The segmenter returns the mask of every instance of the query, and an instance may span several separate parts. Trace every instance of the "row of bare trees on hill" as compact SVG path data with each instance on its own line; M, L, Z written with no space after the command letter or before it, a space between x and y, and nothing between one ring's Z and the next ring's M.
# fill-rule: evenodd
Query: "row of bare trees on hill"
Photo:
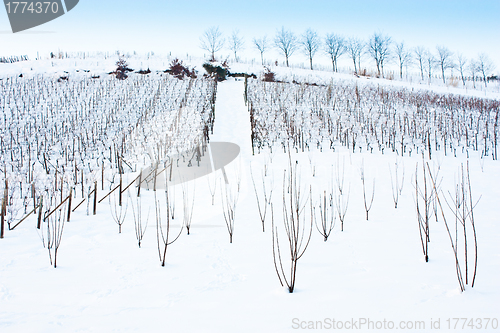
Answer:
M299 50L308 58L310 70L313 70L313 59L317 54L322 52L331 59L333 71L338 72L338 60L345 55L352 61L354 73L362 74L361 60L366 57L372 61L376 68L378 77L384 77L384 68L388 63L396 64L399 71L399 76L403 79L403 69L407 72L409 67L416 67L420 72L422 82L427 75L431 79L435 70L440 72L443 82L446 83L446 71L454 69L458 70L464 86L467 80L472 80L475 88L476 80L481 79L486 87L495 66L486 53L481 53L474 59L467 59L462 53L455 53L443 45L438 45L434 52L427 48L420 46L413 48L407 46L404 41L396 42L389 36L377 31L366 40L354 37L348 38L338 34L330 33L323 37L314 30L310 28L298 36L293 31L283 28L276 30L274 38L263 37L253 38L252 45L260 54L262 66L264 63L264 54L274 48L284 56L286 65L288 68L290 57ZM215 61L215 53L221 51L225 46L234 53L235 61L239 60L238 53L242 51L245 47L244 39L237 29L226 39L218 27L213 26L204 31L200 39L200 47L210 53L211 59Z

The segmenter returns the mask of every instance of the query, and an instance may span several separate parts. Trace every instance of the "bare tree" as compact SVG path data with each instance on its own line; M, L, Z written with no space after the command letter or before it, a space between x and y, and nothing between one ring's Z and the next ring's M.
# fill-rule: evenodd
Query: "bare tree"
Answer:
M168 186L166 186L165 191L165 210L166 214L165 218L165 222L162 221L162 212L161 203L159 199L157 199L157 193L158 192L154 191L154 195L156 218L157 241L159 258L162 266L165 266L166 258L166 254L168 246L175 242L180 236L182 232L184 226L182 223L179 233L172 241L170 233L171 224L170 207L170 200L169 195Z
M310 69L313 70L313 58L314 56L317 52L320 46L320 39L315 31L311 30L312 29L307 29L305 33L301 36L300 44L305 54L308 56L310 64Z
M348 185L348 189L347 194L344 189L345 185L345 158L342 159L342 168L340 168L340 163L338 157L337 164L335 174L336 196L337 212L341 225L341 231L343 231L343 227L348 206L349 201L350 189L350 181Z
M428 71L429 84L432 78L432 70L435 68L437 61L434 55L429 51L426 52L426 53L427 73Z
M341 36L334 34L327 34L325 40L325 49L326 53L330 56L332 62L333 70L334 72L338 72L338 68L337 63L340 56L346 52L346 44L345 39Z
M463 84L464 87L465 85L465 75L464 75L467 63L467 59L463 54L459 53L457 55L458 66L461 77Z
M148 209L148 215L143 226L142 207L142 201L140 196L136 196L134 204L134 200L128 191L129 199L131 204L134 221L136 238L137 239L139 248L141 247L142 240L146 231L149 218L150 209Z
M401 80L402 78L403 67L408 65L411 61L412 60L411 53L405 46L404 42L403 42L396 44L395 51L399 64L400 76Z
M422 174L421 185L419 185L418 167L418 163L416 164L415 179L415 199L417 218L419 228L421 243L425 261L428 262L429 258L430 229L430 222L433 212L431 205L434 203L435 191L429 186L428 173L425 168L425 164L422 164L423 173Z
M396 159L394 171L394 178L391 166L389 164L389 170L391 178L391 184L393 199L395 206L395 208L397 208L399 200L400 195L401 195L404 183L404 163L402 167L402 171L401 180L399 174L398 176L398 172L400 165Z
M473 83L473 88L476 88L475 84L476 80L476 75L478 72L478 67L477 62L473 59L471 59L469 63L468 69L471 75Z
M261 200L260 202L256 184L254 179L253 174L251 167L250 168L251 178L253 184L257 202L259 215L261 220L262 226L262 231L265 232L265 221L267 212L267 208L271 201L272 194L273 188L272 179L271 182L271 186L268 186L268 190L266 190L265 178L265 174L262 174L262 183L263 201L263 205L261 205Z
M472 194L469 169L469 163L467 162L467 172L465 175L462 164L458 182L456 185L454 196L449 192L451 204L447 201L446 202L453 213L455 218L455 227L452 231L448 222L440 198L442 198L437 189L436 182L430 170L428 163L427 166L434 190L436 194L436 200L439 206L440 210L450 241L451 246L455 257L455 264L457 277L461 291L465 291L465 286L468 282L469 271L468 268L468 251L469 247L467 237L470 232L467 231L467 223L472 227L472 235L474 242L474 266L471 287L474 287L477 269L477 236L475 227L475 223L473 211L480 198L474 204ZM464 275L462 272L458 250L458 223L460 223L463 231L463 246L464 256L463 262L465 265L465 285L464 282ZM447 196L443 195L445 201Z
M50 264L57 268L57 256L58 252L61 242L64 228L65 220L64 213L65 209L59 208L50 215L47 220L47 248L49 252L49 256Z
M207 177L210 193L211 193L212 201L212 205L214 205L214 202L216 191L218 179L216 173L210 173L212 174ZM212 182L212 178L213 180L213 185Z
M289 68L289 57L294 53L297 48L297 39L295 35L290 30L286 30L283 26L281 29L277 31L274 41L275 46L283 53L286 59L286 64Z
M475 257L474 262L474 268L472 280L471 287L474 287L477 269L477 236L475 227L475 223L473 211L475 207L478 203L481 198L481 195L478 199L474 205L472 194L472 190L470 178L469 161L467 161L466 178L462 182L462 183L466 182L467 184L466 190L470 196L467 198L464 197L464 201L468 199L468 208L469 212L467 215L473 230L474 246L474 253ZM466 277L467 282L468 277ZM463 170L462 173L463 175Z
M222 205L224 220L225 220L230 239L230 243L232 243L234 231L235 213L236 205L238 200L239 192L237 191L232 191L229 187L227 183L224 184L221 188Z
M354 71L355 73L359 73L360 69L360 62L361 56L365 47L365 45L362 40L361 40L357 38L350 38L347 43L346 45L346 49L349 55L353 62L354 66Z
M234 53L235 61L238 61L237 52L241 51L244 47L244 42L243 38L239 35L239 30L233 30L233 31L229 40L229 46L230 50Z
M218 27L213 26L204 31L203 35L200 38L200 47L206 51L210 52L211 56L211 60L215 60L215 53L219 51L224 47L225 39L222 33Z
M329 236L335 225L335 221L336 217L335 212L335 208L333 202L333 188L328 194L324 190L323 197L319 199L320 222L321 220L320 228L318 225L315 214L314 215L315 224L317 229L323 237L324 241L326 242Z
M360 177L362 182L363 194L364 204L366 215L366 220L369 220L369 212L371 209L373 203L375 190L375 178L372 182L373 186L371 197L368 201L366 190L365 177L365 175L364 162L362 162L360 170Z
M385 36L380 33L374 33L370 39L368 45L368 52L373 59L375 60L377 69L378 75L383 77L383 73L384 63L390 55L390 51L391 39L389 36Z
M453 54L449 49L443 46L437 46L438 57L438 61L441 71L442 75L443 83L447 83L445 81L445 70L451 68L455 67L454 66L452 58Z
M120 183L119 188L115 191L118 193L113 193L109 195L109 199L111 214L114 221L118 224L119 228L119 234L122 230L122 225L126 217L128 206L127 202L124 209L121 200L122 192L121 194L122 188L121 189L122 180L122 176L120 173Z
M193 186L191 194L189 188L189 182L184 182L182 185L183 208L183 222L189 236L190 232L191 224L194 206L195 198L195 181L193 181Z
M300 180L297 174L297 169L296 164L292 167L290 155L289 156L290 161L289 170L285 170L283 184L283 219L291 261L288 279L284 269L282 260L277 227L274 224L273 206L271 205L273 249L273 257L276 271L280 282L283 287L283 280L288 288L289 293L293 293L296 280L297 261L303 256L308 246L312 232L313 215L311 187L309 197L304 199L304 195L300 185ZM304 211L309 198L310 204L310 222L307 221Z
M421 79L424 80L424 70L425 64L426 50L423 46L419 46L414 49L414 51L417 62L418 62L421 73Z
M476 61L478 71L482 74L485 87L487 86L487 79L488 75L494 68L494 66L492 62L489 58L485 53L481 53L478 57L477 62Z
M265 36L263 37L258 39L256 38L253 39L254 46L257 48L261 55L261 64L264 65L264 53L268 50L269 46L267 38L267 36Z
M455 216L455 241L453 246L458 253L458 228L461 227L463 234L463 242L464 258L463 262L465 266L465 284L469 284L469 271L468 250L469 252L468 235L467 226L469 223L473 229L475 260L472 287L473 287L476 274L477 262L477 241L473 211L479 200L473 205L472 197L469 170L469 164L467 161L467 174L465 174L462 163L460 170L457 184L455 186L455 193L449 193L450 201L446 200L446 196L444 196L446 203ZM461 284L464 286L462 280Z

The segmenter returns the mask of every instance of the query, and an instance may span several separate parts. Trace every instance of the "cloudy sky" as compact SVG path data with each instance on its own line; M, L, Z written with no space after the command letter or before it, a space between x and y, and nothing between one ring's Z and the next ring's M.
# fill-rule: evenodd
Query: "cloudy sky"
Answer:
M172 53L181 56L186 54L203 56L204 52L200 47L199 37L209 26L218 26L223 33L230 35L233 30L238 29L245 42L244 58L251 59L260 57L250 41L255 37L267 36L272 38L282 26L299 35L310 27L323 37L326 33L335 33L350 37L356 37L367 40L375 31L388 35L396 42L404 41L408 46L424 46L435 52L436 45L444 45L454 52L461 53L470 58L484 51L494 62L498 73L500 65L500 1L496 0L361 0L303 0L260 0L234 1L216 0L176 1L80 0L79 4L71 11L60 18L24 32L12 34L5 9L0 11L0 56L27 54L33 57L36 53L47 54L51 51L116 51L145 53L151 51L162 54ZM290 60L297 63L306 61L306 57L297 51ZM268 59L280 59L280 55L275 51L268 53ZM230 55L230 50L223 50L219 56Z

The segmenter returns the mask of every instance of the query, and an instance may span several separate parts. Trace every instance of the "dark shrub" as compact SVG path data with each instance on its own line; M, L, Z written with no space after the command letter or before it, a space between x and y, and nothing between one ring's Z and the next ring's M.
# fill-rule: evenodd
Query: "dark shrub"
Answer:
M179 79L183 79L184 77L197 78L196 73L194 68L190 70L188 67L183 65L183 62L176 58L171 62L169 69L165 70L165 72L169 73L175 77Z
M116 61L117 68L113 74L116 74L116 78L122 80L126 79L128 77L127 72L131 72L134 70L129 68L127 63L125 59L122 57L121 56L117 62Z
M214 78L218 81L224 81L229 73L228 66L226 61L224 61L224 62L221 66L210 64L212 63L207 63L203 64L203 67L206 71L209 77L213 77Z
M263 74L263 78L262 80L266 82L274 82L276 81L275 74L274 72L270 71L271 70L267 67L265 67L265 72Z

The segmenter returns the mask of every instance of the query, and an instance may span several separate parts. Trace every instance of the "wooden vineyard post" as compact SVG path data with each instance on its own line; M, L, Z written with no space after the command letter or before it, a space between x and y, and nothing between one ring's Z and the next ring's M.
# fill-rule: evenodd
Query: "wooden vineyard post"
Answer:
M95 181L94 192L93 209L93 215L96 215L97 198L97 181Z
M39 210L38 214L37 229L40 229L41 227L42 216L43 204L43 195L41 195L40 198Z
M139 175L138 187L137 196L138 198L140 195L140 191L142 179L142 168Z
M122 174L120 174L119 190L119 205L121 208L122 204Z
M6 212L6 208L8 204L8 180L5 180L5 185L0 214L1 215L0 220L1 218L0 225L0 239L3 238L4 238L5 218Z
M101 176L101 186L103 191L104 189L104 159L102 163Z
M84 182L83 169L82 167L81 174L81 188L82 198L84 198Z
M73 196L72 191L74 189L70 188L69 198L68 203L67 222L71 221L70 220L71 208L72 198L72 194Z
M5 201L3 197L2 200L1 209L0 216L1 214L0 229L0 239L3 239L4 237L4 209Z
M64 181L62 175L61 177L61 187L60 198L61 202L63 199L63 195Z
M33 208L37 207L36 206L36 197L35 195L36 193L34 181L31 185L31 192L33 193L31 193L33 200Z

